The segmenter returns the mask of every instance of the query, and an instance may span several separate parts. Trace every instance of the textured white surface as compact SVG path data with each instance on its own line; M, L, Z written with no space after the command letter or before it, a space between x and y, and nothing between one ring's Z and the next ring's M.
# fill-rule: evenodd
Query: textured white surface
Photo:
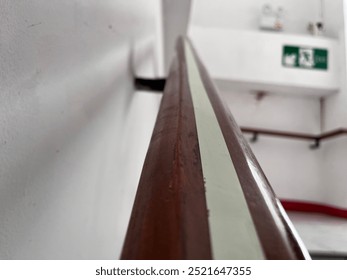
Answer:
M16 1L0 0L0 203L0 259L117 259L121 248L142 163L151 132L158 103L158 96L134 93L130 63L130 49L133 42L154 34L155 26L154 11L158 11L157 1L136 1L107 0L103 1L87 0Z

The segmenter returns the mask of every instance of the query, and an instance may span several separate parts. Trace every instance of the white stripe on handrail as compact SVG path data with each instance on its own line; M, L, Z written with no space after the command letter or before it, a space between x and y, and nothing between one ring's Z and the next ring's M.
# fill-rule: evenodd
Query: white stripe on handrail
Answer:
M205 182L207 206L209 211L209 220L213 257L216 259L264 259L264 255L262 249L258 236L239 181L220 127L212 106L201 79L198 68L191 49L189 43L185 40L185 51L187 66L189 87L191 91L198 135L203 173Z

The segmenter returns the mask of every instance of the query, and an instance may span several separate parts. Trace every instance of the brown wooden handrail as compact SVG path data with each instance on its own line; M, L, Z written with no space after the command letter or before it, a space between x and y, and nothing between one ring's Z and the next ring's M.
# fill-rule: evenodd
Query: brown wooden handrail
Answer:
M331 138L342 135L347 134L347 129L345 128L341 128L327 132L323 133L319 136L319 140L324 140L330 138Z
M176 49L176 56L172 64L150 144L145 160L121 256L122 259L210 259L214 258L213 236L207 203L203 162L201 146L203 139L199 138L199 131L197 123L197 113L198 107L194 103L190 84L186 49L187 39L179 38ZM265 259L307 259L307 253L298 240L283 210L270 185L234 119L222 102L207 72L194 50L192 50L204 88L208 96L227 148L229 158L233 164L251 219ZM230 236L229 238L238 239L242 236ZM220 170L217 165L214 170Z
M345 135L347 135L347 129L343 128L340 128L336 129L320 134L310 134L293 132L285 131L273 130L260 128L242 127L241 126L241 131L245 133L251 133L254 135L252 139L252 143L256 141L258 137L258 135L265 135L279 137L290 138L304 140L308 140L315 141L315 145L311 145L311 148L318 148L321 141L340 136Z

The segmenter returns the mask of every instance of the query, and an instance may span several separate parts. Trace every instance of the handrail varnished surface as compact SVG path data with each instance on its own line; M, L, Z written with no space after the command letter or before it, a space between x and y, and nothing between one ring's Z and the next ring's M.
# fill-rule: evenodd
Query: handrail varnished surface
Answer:
M177 45L177 54L172 65L166 84L162 101L151 141L145 161L121 257L123 259L210 259L214 258L212 237L213 231L210 223L202 163L200 145L196 120L197 108L192 99L192 89L189 83L185 45L189 44L195 59L202 82L213 110L235 170L246 201L246 207L249 212L265 259L304 259L309 257L296 235L281 205L231 114L221 100L218 93L207 72L190 43L185 38L179 38ZM236 235L229 238L242 238Z

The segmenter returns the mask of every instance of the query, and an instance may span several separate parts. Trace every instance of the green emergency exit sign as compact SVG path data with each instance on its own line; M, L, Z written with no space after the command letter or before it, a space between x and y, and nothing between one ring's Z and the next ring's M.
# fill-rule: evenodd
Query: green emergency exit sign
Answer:
M299 68L309 69L324 70L328 69L328 49L320 49L316 48L304 47L285 45L283 47L282 64L284 67Z

